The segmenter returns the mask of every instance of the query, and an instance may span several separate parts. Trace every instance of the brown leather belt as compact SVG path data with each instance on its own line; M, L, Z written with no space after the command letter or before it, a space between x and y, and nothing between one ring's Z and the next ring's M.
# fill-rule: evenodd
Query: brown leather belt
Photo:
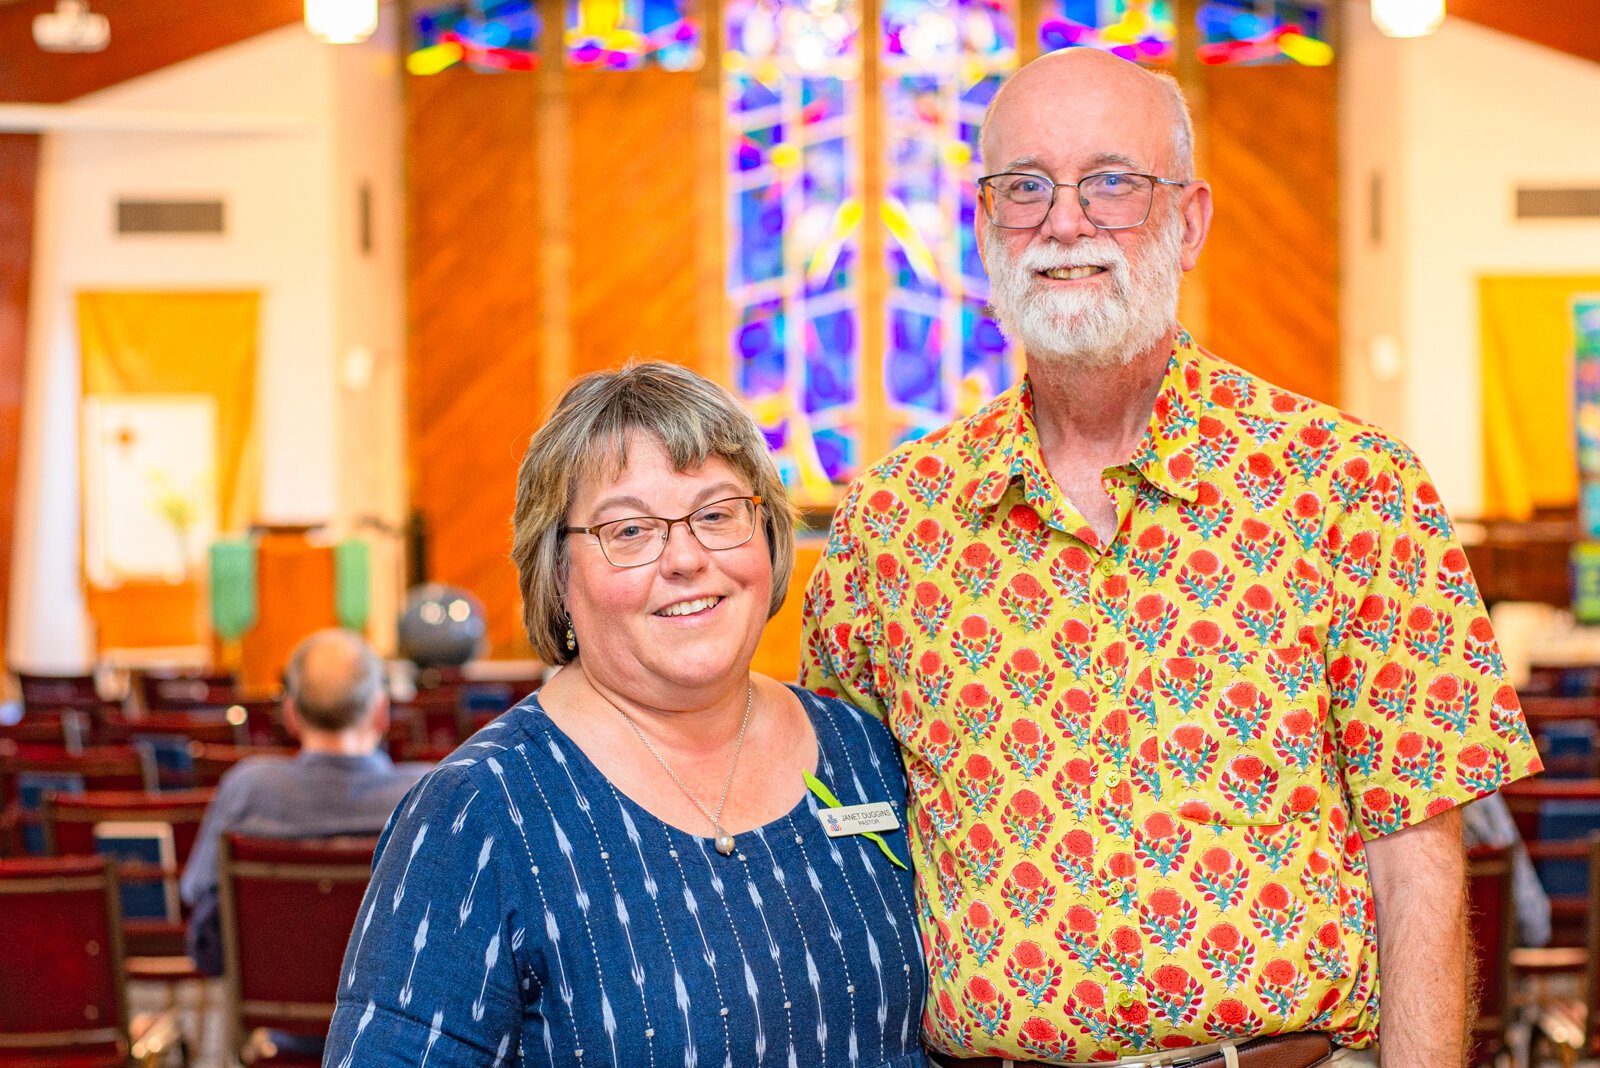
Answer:
M1312 1068L1325 1062L1332 1056L1333 1044L1326 1034L1314 1032L1298 1032L1289 1034L1262 1037L1241 1043L1235 1047L1239 1068ZM956 1058L946 1054L935 1054L936 1062L951 1068L1059 1068L1049 1062L1015 1061L994 1057ZM1173 1050L1178 1059L1152 1062L1163 1068L1223 1068L1227 1059L1222 1051L1209 1052L1192 1059L1183 1059L1181 1050Z

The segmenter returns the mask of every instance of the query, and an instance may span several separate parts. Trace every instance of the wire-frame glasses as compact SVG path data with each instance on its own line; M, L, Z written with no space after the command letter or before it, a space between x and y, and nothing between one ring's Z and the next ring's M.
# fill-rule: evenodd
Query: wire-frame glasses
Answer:
M707 504L684 516L672 519L650 516L627 517L591 526L569 526L560 528L562 534L587 534L595 537L606 559L617 568L628 568L648 565L661 557L674 525L682 523L704 548L715 551L732 549L749 542L754 535L757 510L762 501L762 497L753 495L726 498Z
M985 212L997 227L1012 229L1031 229L1043 223L1053 205L1056 193L1061 188L1076 188L1079 205L1088 221L1099 229L1123 229L1139 226L1148 218L1156 185L1183 187L1190 183L1136 172L1111 172L1088 175L1076 183L1058 182L1037 174L1022 172L1003 172L980 177L977 182Z

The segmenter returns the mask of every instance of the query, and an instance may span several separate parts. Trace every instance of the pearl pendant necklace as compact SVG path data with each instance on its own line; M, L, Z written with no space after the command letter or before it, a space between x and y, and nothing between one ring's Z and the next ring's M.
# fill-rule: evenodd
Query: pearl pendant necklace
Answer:
M597 695L619 713L646 748L668 774L681 791L710 823L714 832L713 844L718 853L724 856L731 855L735 849L735 839L720 822L740 754L753 707L753 685L747 685L747 703L715 815L706 808L665 760L630 715L604 695L585 674L585 679Z

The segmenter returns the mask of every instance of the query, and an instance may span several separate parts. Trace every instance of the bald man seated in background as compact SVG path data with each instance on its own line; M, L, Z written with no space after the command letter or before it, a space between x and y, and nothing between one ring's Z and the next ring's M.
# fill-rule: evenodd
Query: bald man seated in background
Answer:
M381 831L393 809L430 765L412 764L395 765L380 748L389 723L381 660L357 634L333 628L311 635L296 648L287 667L283 712L287 728L300 739L300 752L294 757L261 756L247 758L222 777L180 881L181 897L192 909L187 938L190 954L200 969L219 976L224 969L218 905L218 853L221 837L230 832L277 838L372 834Z

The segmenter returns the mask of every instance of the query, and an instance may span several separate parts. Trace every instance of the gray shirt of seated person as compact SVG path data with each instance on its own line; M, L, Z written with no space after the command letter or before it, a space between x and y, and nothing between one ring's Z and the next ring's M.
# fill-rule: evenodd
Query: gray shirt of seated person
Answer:
M1464 844L1469 847L1480 844L1497 847L1511 846L1512 892L1518 927L1518 943L1523 946L1540 947L1548 944L1551 934L1551 904L1532 863L1513 819L1501 795L1497 792L1482 796L1462 809Z
M227 833L279 838L377 834L410 787L432 766L424 764L394 764L386 754L350 755L304 752L292 757L250 757L225 774L206 813L179 885L182 899L192 910L187 933L188 950L199 969L220 976L224 967L218 903L218 862L221 837Z

